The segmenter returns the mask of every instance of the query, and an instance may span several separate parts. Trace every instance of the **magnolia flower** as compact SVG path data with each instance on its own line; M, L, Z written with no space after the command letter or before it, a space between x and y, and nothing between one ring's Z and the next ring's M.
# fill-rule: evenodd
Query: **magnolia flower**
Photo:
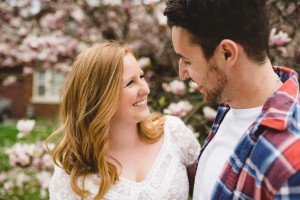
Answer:
M291 41L291 39L288 35L288 34L282 31L279 31L276 35L276 28L273 28L270 33L269 40L269 45L272 46L278 47L283 46L287 43Z
M167 18L163 13L164 8L165 10L165 4L163 3L161 3L155 6L154 15L155 13L155 15L158 20L159 24L162 26L166 26L167 24Z
M23 74L28 75L34 74L33 73L34 70L30 67L27 67L27 66L23 68Z
M40 185L40 195L43 199L44 198L47 196L47 191L51 181L52 177L52 173L45 171L43 171L39 173L38 172L36 176Z
M154 4L160 2L160 0L143 0L144 4L148 5L149 4Z
M17 143L11 147L6 149L5 152L9 157L9 161L11 166L20 166L22 167L29 166L31 162L34 151L35 145L31 144L30 145L28 144Z
M169 84L167 83L162 83L162 87L164 91L169 92L171 92L171 88Z
M193 106L187 101L181 101L177 103L171 103L168 107L168 108L163 110L163 111L165 114L169 114L181 117L185 116L191 109L192 111Z
M71 11L71 15L77 22L82 23L84 21L85 17L85 15L82 9L78 6L77 6Z
M43 172L38 173L36 176L40 184L41 188L45 189L48 188L49 185L51 180L52 174L52 173L45 171L41 171Z
M283 57L288 57L289 56L287 48L283 46L278 47L276 49L280 52Z
M56 69L65 75L67 75L70 71L71 73L72 67L67 63L58 63L55 65L55 69Z
M44 154L42 158L43 165L43 169L44 168L50 169L54 167L54 164L52 158L49 154Z
M0 173L0 184L3 183L7 176L6 173Z
M203 107L203 109L204 117L209 120L211 120L215 119L215 118L217 114L217 112L215 110L208 106L207 106Z
M182 81L177 80L173 80L169 85L170 85L171 91L172 92L176 95L184 95L185 93L186 88L184 82Z
M16 185L20 188L24 186L24 185L30 181L30 177L24 173L19 173L16 177Z
M189 84L189 92L193 92L197 91L199 87L198 84L192 81L190 81Z
M149 57L142 57L138 59L138 63L141 69L143 69L151 65L151 61Z
M8 86L13 84L17 82L17 77L13 75L11 75L7 77L3 80L2 84L5 86Z
M14 185L12 181L7 181L9 182L5 182L3 187L4 187L5 190L12 190L14 187Z
M26 27L22 26L21 26L17 33L18 33L18 35L23 37L27 35L29 31L28 30Z
M35 124L35 120L19 120L17 123L17 128L19 132L18 135L19 138L26 136L31 132Z

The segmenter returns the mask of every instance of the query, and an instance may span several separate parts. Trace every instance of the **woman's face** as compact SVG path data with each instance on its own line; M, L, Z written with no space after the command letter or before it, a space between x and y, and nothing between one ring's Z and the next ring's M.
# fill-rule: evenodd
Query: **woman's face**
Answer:
M117 120L125 120L131 122L138 123L146 119L150 114L149 109L147 105L148 94L150 93L149 87L144 78L144 73L139 66L136 59L132 54L129 53L124 56L123 62L123 66L124 66L121 85L121 89L119 103L116 115Z

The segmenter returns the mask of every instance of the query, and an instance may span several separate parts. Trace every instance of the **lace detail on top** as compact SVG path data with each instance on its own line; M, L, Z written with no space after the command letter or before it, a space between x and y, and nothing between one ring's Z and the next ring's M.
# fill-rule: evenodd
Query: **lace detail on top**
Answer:
M199 153L200 147L198 142L190 129L189 130L179 118L167 115L164 130L164 141L157 157L145 180L141 182L135 182L122 177L117 184L113 185L103 198L105 200L157 200L164 199L181 200L188 199L189 185L186 168L187 167L196 162ZM72 191L70 184L70 177L64 170L56 166L49 188L51 200L76 200L81 198ZM88 199L92 199L97 194L99 187L95 182L99 182L99 178L97 175L93 175L85 180L85 188L89 190L92 193Z

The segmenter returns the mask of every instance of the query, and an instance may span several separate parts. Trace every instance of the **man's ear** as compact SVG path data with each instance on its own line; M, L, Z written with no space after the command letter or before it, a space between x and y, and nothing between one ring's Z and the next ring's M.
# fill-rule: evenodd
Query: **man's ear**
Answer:
M219 58L224 66L224 64L227 64L232 65L236 62L238 55L239 48L238 47L237 43L233 41L228 39L225 39L221 41L218 46L218 54Z

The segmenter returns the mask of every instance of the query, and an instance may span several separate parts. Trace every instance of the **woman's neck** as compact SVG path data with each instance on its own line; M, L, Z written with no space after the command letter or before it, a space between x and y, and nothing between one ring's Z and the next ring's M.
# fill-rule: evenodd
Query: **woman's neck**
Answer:
M111 141L110 149L114 151L116 151L128 149L135 147L141 142L141 139L138 132L138 128L137 124L135 125L128 124L124 124L118 123L118 125L113 124L110 132L112 140Z

